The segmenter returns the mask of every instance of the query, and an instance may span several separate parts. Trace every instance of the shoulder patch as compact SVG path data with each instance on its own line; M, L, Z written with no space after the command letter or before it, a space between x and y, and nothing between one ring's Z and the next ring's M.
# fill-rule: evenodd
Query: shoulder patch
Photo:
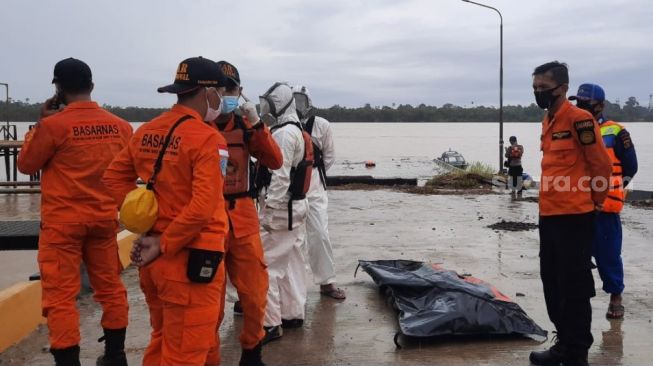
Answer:
M577 132L580 141L582 145L590 145L596 143L596 136L594 130L594 120L583 120L574 123L574 126Z
M632 148L633 146L633 144L630 135L628 131L624 129L619 134L619 136L623 144L625 150L626 149L627 150Z
M580 142L584 145L589 145L595 143L596 141L595 135L593 131L584 131L579 134L579 136Z
M575 127L577 130L582 129L593 129L594 127L594 121L592 120L581 120L583 121L578 121L574 123Z

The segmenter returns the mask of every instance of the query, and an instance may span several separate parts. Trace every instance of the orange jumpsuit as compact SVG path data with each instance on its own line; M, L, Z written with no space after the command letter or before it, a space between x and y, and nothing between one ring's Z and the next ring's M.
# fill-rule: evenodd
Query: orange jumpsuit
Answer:
M120 266L116 236L118 230L116 205L113 198L101 182L103 172L113 159L126 145L132 133L132 128L127 122L99 107L94 101L72 102L61 112L43 119L27 134L17 162L19 170L25 174L33 174L42 169L41 220L38 259L42 282L42 308L48 324L50 345L52 349L62 349L80 344L79 314L76 308L76 298L80 289L80 261L85 262L94 294L94 299L102 305L103 313L101 324L105 329L121 329L126 327L128 322L128 305L126 291L120 279Z
M226 203L230 226L229 234L225 243L225 267L231 281L237 289L238 295L243 308L243 327L241 331L240 340L243 349L254 349L264 336L263 323L267 299L268 283L268 278L259 231L258 213L252 197L240 197ZM283 164L283 157L280 149L272 137L268 128L264 125L260 124L253 128L247 118L243 116L243 123L249 137L245 143L248 153L270 169L277 169ZM237 128L233 112L228 121L215 127L227 135ZM219 364L219 358L215 352L211 352L208 364L213 365ZM248 162L230 162L229 167L236 167L248 169ZM230 161L236 156L233 145L229 142ZM219 322L218 327L224 316L224 298L223 296Z
M147 181L152 174L153 166L164 139L173 124L185 115L193 117L179 125L173 134L154 188L159 208L157 220L149 234L160 235L161 256L140 269L140 283L149 307L152 330L151 339L143 359L143 365L204 365L209 351L218 341L215 330L223 295L224 270L222 264L212 282L206 284L190 282L186 274L189 248L224 252L224 239L228 230L222 190L223 176L221 170L220 150L226 151L226 143L223 137L204 122L196 111L181 105L174 105L172 109L140 127L135 133L128 146L114 160L106 171L103 180L105 184L115 196L116 202L121 203L128 192L136 187L137 178Z

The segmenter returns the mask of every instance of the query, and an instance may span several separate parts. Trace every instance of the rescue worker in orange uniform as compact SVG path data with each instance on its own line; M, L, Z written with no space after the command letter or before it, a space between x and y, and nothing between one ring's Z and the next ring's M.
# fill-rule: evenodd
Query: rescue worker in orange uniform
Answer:
M41 202L41 229L39 240L38 262L41 276L43 316L47 318L50 346L56 365L80 365L79 355L80 349L79 314L75 304L80 288L80 261L84 261L94 293L94 299L102 305L103 311L101 323L104 330L105 354L98 359L97 365L127 365L124 349L125 334L128 321L128 305L126 291L120 279L121 266L118 255L117 234L118 230L117 215L113 198L101 182L102 174L111 161L127 144L133 130L127 122L101 108L91 98L93 86L91 70L87 64L74 58L68 58L55 64L53 81L57 90L56 95L43 104L41 118L34 129L28 132L17 162L18 168L22 173L31 175L42 169Z
M140 284L149 308L152 328L151 339L143 357L143 365L205 365L209 351L218 341L215 329L223 294L224 272L220 263L228 228L223 196L223 178L227 160L227 144L223 137L205 122L217 118L221 104L220 95L225 84L224 76L215 62L201 57L183 60L178 68L174 83L157 90L161 92L177 94L177 103L169 110L139 128L127 146L113 161L105 173L103 181L114 195L117 203L121 205L127 193L136 188L136 179L149 180L166 136L171 137L153 188L158 204L158 216L152 228L135 242L132 258L140 268Z
M524 151L523 146L517 143L517 136L512 136L509 138L510 146L506 147L504 155L507 159L504 164L508 167L508 174L510 178L509 182L509 186L511 190L511 196L513 199L522 197L523 185L523 174L522 159Z
M624 288L624 270L621 256L622 240L622 227L620 217L620 213L623 208L625 199L625 188L634 177L638 169L637 157L633 143L629 133L624 126L611 120L606 119L603 114L605 97L605 92L598 84L581 84L576 95L568 98L576 101L577 107L588 111L594 116L599 124L603 141L612 162L612 175L610 181L610 189L601 211L597 216L593 246L593 255L596 260L599 273L603 283L603 290L611 295L606 317L610 319L623 319L625 309L622 303L622 295Z
M588 350L592 343L590 298L596 295L591 270L591 249L596 211L600 210L608 193L607 187L612 165L605 150L599 127L591 114L572 105L566 98L569 80L567 65L557 62L551 62L537 67L533 74L533 85L536 101L539 107L547 110L542 123L541 148L543 155L539 202L540 268L548 314L557 331L557 341L549 350L530 353L530 361L536 365L587 365Z
M248 101L239 109L239 101L242 91L238 70L231 64L221 60L218 64L227 79L227 86L222 98L222 112L215 122L216 127L225 138L228 144L229 158L224 186L224 195L230 228L229 233L225 241L225 269L230 280L237 290L243 316L243 325L240 338L242 349L240 366L264 365L261 359L261 341L265 335L263 324L267 299L268 277L259 230L258 214L254 200L257 193L254 183L254 174L251 157L273 170L282 167L283 157L279 147L272 137L269 128L261 122L254 103ZM208 365L220 364L213 351L209 359ZM220 316L220 324L224 316L224 296Z

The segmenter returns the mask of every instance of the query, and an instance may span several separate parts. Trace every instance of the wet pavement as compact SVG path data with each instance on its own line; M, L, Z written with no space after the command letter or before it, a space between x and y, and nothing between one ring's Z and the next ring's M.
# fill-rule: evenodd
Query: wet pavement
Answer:
M36 260L36 250L13 250L11 251L0 251L0 289L3 289L21 281L26 281L30 275L38 272L38 266ZM40 194L0 194L0 221L6 222L11 221L22 221L27 222L40 220ZM6 234L0 231L0 235Z
M420 195L379 190L375 191L331 191L330 196L330 230L337 267L338 285L347 291L348 299L342 302L320 297L317 286L310 286L305 327L287 330L282 339L263 348L267 365L527 365L530 350L547 348L551 342L538 343L528 339L482 337L472 339L446 338L418 343L406 343L404 349L397 349L393 341L397 327L396 314L385 303L369 276L359 271L357 277L353 276L358 259L407 259L440 263L446 268L473 275L491 283L514 300L544 329L553 330L546 314L539 275L537 230L519 231L492 230L486 226L503 221L537 223L537 204L529 201L511 201L508 195ZM604 317L609 297L600 290L601 283L595 271L598 296L592 302L594 312L592 329L595 341L590 352L591 365L649 365L653 350L653 295L651 287L653 253L649 250L653 231L653 217L649 210L627 207L623 213L626 286L624 297L627 317L622 321L608 321ZM130 320L127 343L129 361L138 365L149 336L149 324L146 306L138 285L136 269L130 268L122 276L129 288ZM52 365L47 348L47 331L42 327L26 340L0 355L0 365ZM103 346L95 341L100 335L100 308L87 296L80 301L82 312L82 355L84 365L92 365ZM236 365L240 352L237 336L243 319L231 315L231 304L227 303L227 313L221 332L224 365Z
M0 207L3 207L0 211L0 221L23 221L40 220L40 194L0 194Z

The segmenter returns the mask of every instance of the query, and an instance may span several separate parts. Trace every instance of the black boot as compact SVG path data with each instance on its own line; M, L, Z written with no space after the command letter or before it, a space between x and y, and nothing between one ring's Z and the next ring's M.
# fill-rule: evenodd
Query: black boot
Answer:
M78 344L74 346L62 349L50 349L50 351L54 357L56 366L81 366L79 357L80 353L80 348Z
M237 301L234 303L233 310L234 315L241 316L243 316L243 310L242 305L240 301Z
M105 353L97 359L96 366L128 366L124 347L126 332L126 328L121 329L104 329L104 336L97 340L100 342L105 341Z
M250 350L242 349L241 358L238 366L265 366L262 360L261 352L262 350L262 343L259 343L255 348Z
M538 352L531 352L529 358L531 363L538 366L560 366L563 359L563 357L554 352L550 348L549 350Z
M304 320L302 319L282 319L282 327L285 329L301 328L303 326Z
M560 366L563 361L566 357L566 348L557 339L555 344L548 350L537 352L531 352L529 358L531 363L535 365L542 366Z
M283 335L283 330L281 325L276 325L278 326L268 327L264 327L265 332L265 336L261 342L263 346L264 345L274 340L280 339Z

